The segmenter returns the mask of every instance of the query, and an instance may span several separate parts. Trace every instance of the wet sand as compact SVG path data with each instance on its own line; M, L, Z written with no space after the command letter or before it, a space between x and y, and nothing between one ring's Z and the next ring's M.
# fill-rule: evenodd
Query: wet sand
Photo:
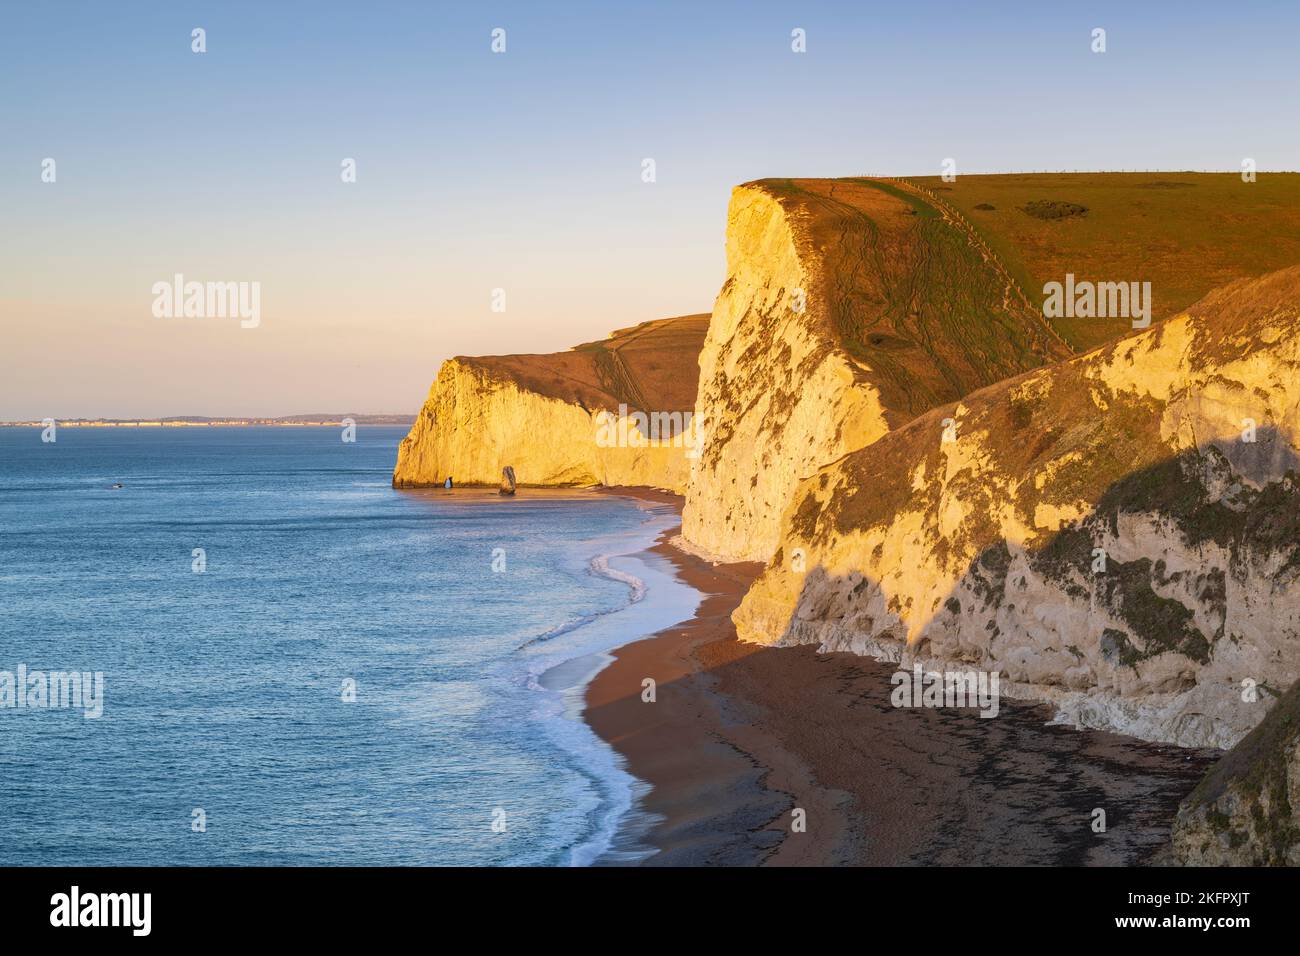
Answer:
M849 654L819 654L813 647L765 648L737 642L729 616L760 569L758 564L713 564L672 547L673 528L652 549L673 562L683 580L706 595L695 619L622 648L588 688L586 718L595 731L624 756L629 771L652 787L641 808L658 819L645 838L657 851L643 865L1133 865L1146 863L1166 843L1174 811L1219 754L1148 743L1113 734L1047 725L1048 708L1002 698L999 716L987 719L970 710L892 707L890 700L892 666ZM680 504L677 495L621 488L613 492ZM656 680L656 701L642 702L642 680ZM1105 810L1105 832L1093 832L1095 809ZM799 815L807 822L802 833L792 826Z

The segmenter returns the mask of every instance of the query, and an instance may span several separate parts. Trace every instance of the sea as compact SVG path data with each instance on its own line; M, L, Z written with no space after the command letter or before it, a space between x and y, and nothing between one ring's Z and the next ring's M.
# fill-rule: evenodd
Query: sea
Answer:
M512 499L488 490L395 490L389 485L402 427L357 426L353 441L338 427L60 427L52 435L39 428L0 428L0 865L580 865L637 860L652 852L628 836L644 788L582 720L583 690L615 648L692 616L700 599L649 546L679 519L671 506L598 492L523 489Z

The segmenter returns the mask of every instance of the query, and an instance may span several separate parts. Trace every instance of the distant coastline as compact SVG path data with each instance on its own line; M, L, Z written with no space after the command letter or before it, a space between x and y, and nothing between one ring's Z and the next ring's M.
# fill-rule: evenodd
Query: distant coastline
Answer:
M376 425L409 426L414 423L416 415L348 414L318 414L261 418L183 416L143 419L52 419L59 427L187 427L330 426L339 426L347 422L359 425ZM0 427L43 427L49 420L16 421L0 421Z

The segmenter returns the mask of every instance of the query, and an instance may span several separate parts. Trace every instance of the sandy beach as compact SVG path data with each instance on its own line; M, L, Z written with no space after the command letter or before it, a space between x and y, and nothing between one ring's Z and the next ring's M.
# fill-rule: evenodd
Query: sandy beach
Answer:
M623 647L588 687L586 720L623 756L629 772L651 786L641 809L658 820L645 838L657 850L644 865L1130 865L1147 863L1166 842L1175 808L1219 754L1147 743L1113 734L1048 725L1052 713L1042 706L1003 699L998 717L984 720L970 710L894 708L889 699L893 666L848 654L820 654L812 647L768 648L738 643L729 616L760 569L758 564L713 564L673 547L671 528L652 549L673 563L681 579L705 595L695 619ZM640 489L610 489L615 493L681 504L677 496ZM656 681L656 701L642 701L642 681L648 677ZM1094 832L1097 809L1105 811L1105 832ZM791 826L799 816L807 822L803 831Z

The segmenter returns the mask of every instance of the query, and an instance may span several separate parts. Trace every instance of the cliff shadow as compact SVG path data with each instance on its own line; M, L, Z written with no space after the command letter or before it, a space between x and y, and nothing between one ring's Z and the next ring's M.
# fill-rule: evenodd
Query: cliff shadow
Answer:
M663 818L651 835L661 851L649 865L691 863L1018 865L1134 864L1165 844L1174 810L1208 765L1210 755L1128 740L1118 735L1046 725L1051 712L1039 705L1003 700L997 719L982 719L972 710L894 707L891 701L893 666L851 653L821 653L812 647L771 647L737 642L728 616L745 588L724 579L743 566L711 564L673 550L664 550L685 578L707 595L696 620L622 648L588 693L587 719L627 760L629 771L653 784L643 808ZM1108 812L1107 832L1092 831L1093 811L1100 806ZM656 680L656 700L645 701L643 680ZM794 830L794 811L803 812L803 831Z

